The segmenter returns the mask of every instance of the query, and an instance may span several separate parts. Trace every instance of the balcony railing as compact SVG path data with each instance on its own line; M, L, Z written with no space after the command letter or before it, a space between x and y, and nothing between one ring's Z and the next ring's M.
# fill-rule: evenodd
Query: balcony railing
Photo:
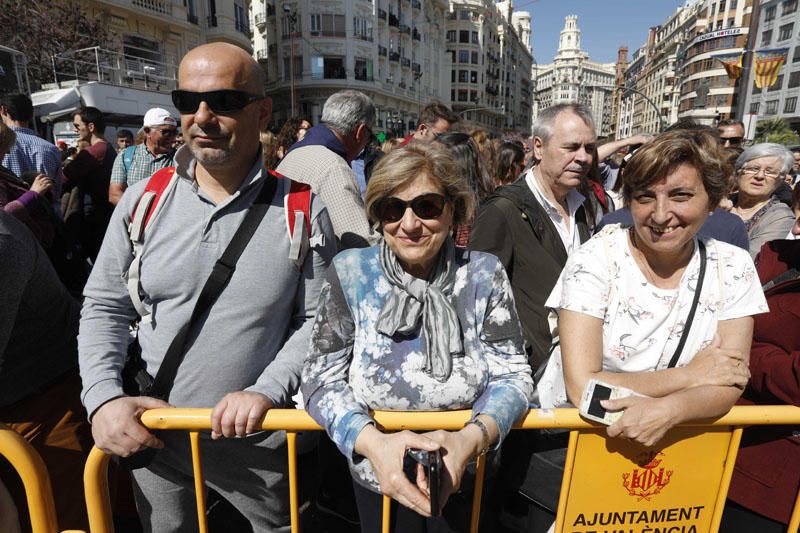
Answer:
M257 49L256 52L256 58L259 60L266 60L268 57L268 51L264 49Z
M402 24L400 26L399 24L399 29L400 33L407 34L409 34L410 36L411 31L410 27L408 25Z
M403 57L401 60L401 65L404 67L409 68L411 64L411 62L409 58Z
M390 52L389 55L389 59L390 61L394 61L396 62L400 60L400 54L397 52Z
M267 17L266 13L263 12L255 14L254 21L255 25L259 31L263 31L267 21Z
M167 15L172 15L172 3L168 0L133 0L132 5L155 13Z
M414 62L413 64L412 62L412 71L417 74L421 72L421 65L418 63Z
M384 57L388 55L388 51L386 47L378 45L378 52L379 56L384 56Z

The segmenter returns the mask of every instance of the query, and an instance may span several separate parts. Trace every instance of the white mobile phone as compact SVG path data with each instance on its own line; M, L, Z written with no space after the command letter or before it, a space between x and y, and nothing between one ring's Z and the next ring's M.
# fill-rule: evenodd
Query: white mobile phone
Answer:
M611 400L618 399L630 396L644 396L629 389L622 387L610 385L591 378L587 384L582 395L579 410L580 414L585 418L607 425L611 425L622 416L623 411L611 412L607 411L600 403L601 400Z

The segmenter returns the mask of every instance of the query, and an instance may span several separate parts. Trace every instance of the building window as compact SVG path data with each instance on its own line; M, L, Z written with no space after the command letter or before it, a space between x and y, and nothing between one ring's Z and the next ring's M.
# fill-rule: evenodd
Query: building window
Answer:
M321 56L312 56L311 67L312 75L312 79L345 79L346 75L343 57Z
M783 112L786 113L794 113L796 108L797 101L797 97L789 97L785 99L785 104Z
M791 38L793 33L793 24L787 24L780 27L778 41L786 40Z
M762 32L762 37L761 42L762 46L765 46L770 44L772 37L772 30L766 30Z
M479 64L478 54L479 53L474 51L472 52L471 53L471 63L476 65Z
M474 71L470 71L470 82L474 84L474 83L478 83L478 80L477 71L472 70Z
M249 24L247 12L247 9L243 7L238 4L234 3L235 29L241 33L249 36Z
M462 20L471 20L472 15L471 11L465 10L460 10L459 13L459 19Z
M301 19L299 18L295 19L295 24L289 16L284 15L281 22L282 30L282 35L285 37L289 37L293 31L298 33L302 32L301 23ZM313 24L313 17L312 19L312 26Z
M447 32L447 36L446 38L448 43L452 43L456 42L456 31L454 30L448 30Z
M775 100L771 100L766 102L765 116L766 115L773 115L777 113L778 105L778 101L777 99Z
M796 46L794 50L793 58L792 62L795 63L800 62L800 46Z
M755 114L757 115L759 110L760 102L752 102L750 108L750 114Z
M294 79L302 79L303 60L302 56L294 56ZM283 81L290 81L291 77L291 63L289 57L283 57Z
M478 33L477 31L472 31L471 34L471 40L472 44L480 44Z
M768 92L778 91L782 88L783 80L783 74L782 74L777 77L775 84L774 84L768 88Z
M469 63L469 58L470 54L468 50L459 50L458 53L458 62L461 63Z
M733 10L737 8L737 4L738 4L737 0L731 0L730 7L729 9Z
M792 72L789 76L788 83L788 88L795 88L799 86L800 86L800 71L794 71L796 72Z
M469 43L469 30L460 30L459 33L459 43Z
M782 4L782 15L793 13L797 10L797 4L798 4L797 0L784 0Z
M768 22L774 20L776 13L776 6L773 5L765 9L765 21Z
M465 70L459 70L458 73L458 82L461 83L467 83L469 78L469 71Z
M467 102L468 100L468 91L465 89L459 89L458 92L458 101L461 102Z
M362 81L374 81L373 65L373 61L371 59L361 58L356 58L354 67L355 79Z
M316 35L330 37L345 37L345 19L344 15L321 14L310 14L311 26L310 30L312 35Z
M372 26L372 22L362 17L354 17L353 22L354 20L354 37L362 40L371 41L373 40Z

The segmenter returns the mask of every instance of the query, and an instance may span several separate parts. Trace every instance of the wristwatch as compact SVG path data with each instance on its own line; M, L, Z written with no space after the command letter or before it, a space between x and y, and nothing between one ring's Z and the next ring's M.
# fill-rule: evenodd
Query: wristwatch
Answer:
M482 420L475 417L468 421L465 425L465 427L470 424L475 424L480 430L482 434L483 438L483 448L479 451L478 456L486 455L491 447L490 437L488 429Z

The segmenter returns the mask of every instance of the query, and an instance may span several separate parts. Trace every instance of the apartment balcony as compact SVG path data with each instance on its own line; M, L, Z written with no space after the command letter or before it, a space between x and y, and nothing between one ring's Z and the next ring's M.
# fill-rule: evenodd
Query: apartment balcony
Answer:
M131 4L136 7L158 14L172 16L172 2L169 0L132 0Z
M397 52L390 52L389 55L389 60L392 61L396 62L400 60L400 54Z
M411 64L411 62L409 58L404 57L401 59L401 63L402 67L409 68L410 68Z
M387 18L387 11L384 9L378 8L377 12L378 16L378 19L385 22Z
M262 12L260 13L256 13L254 17L254 21L255 25L259 32L264 31L267 21L267 17L266 13Z
M418 63L414 62L413 64L412 62L412 72L416 73L414 74L419 74L421 71L421 65Z
M388 55L388 51L386 47L379 45L378 48L378 55L381 56L385 57Z
M399 30L401 34L405 34L410 35L411 33L411 29L408 25L402 24L400 25L399 26Z
M389 12L388 19L389 26L398 27L399 25L399 20L397 16Z
M416 29L418 28L414 27L411 35L413 40L420 41L421 41L421 33Z
M267 50L262 48L263 49L257 49L256 52L256 59L263 62L267 60L269 55Z

